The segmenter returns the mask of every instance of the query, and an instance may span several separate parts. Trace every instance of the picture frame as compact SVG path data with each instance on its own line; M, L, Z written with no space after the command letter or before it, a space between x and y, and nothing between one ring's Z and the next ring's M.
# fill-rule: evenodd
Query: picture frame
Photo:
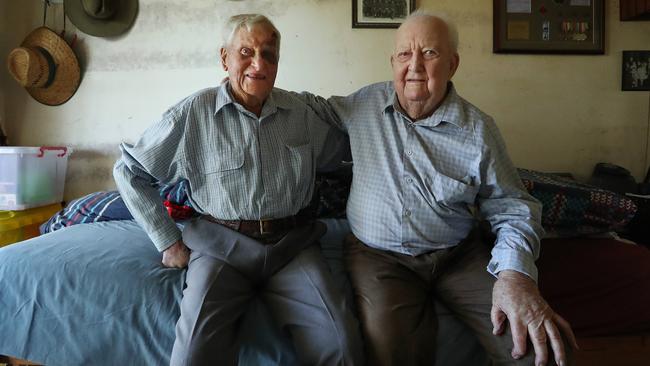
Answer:
M605 17L604 0L493 0L493 53L558 54L604 54Z
M650 50L622 51L622 91L650 91Z
M414 11L416 0L352 0L352 28L398 28L408 15Z

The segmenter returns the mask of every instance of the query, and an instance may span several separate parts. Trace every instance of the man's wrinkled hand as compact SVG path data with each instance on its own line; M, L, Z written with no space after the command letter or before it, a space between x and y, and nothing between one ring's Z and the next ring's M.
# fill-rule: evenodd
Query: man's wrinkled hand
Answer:
M190 251L183 242L179 240L165 250L163 251L163 255L162 262L163 266L171 268L185 268L188 264L190 255Z
M509 322L514 346L512 352L512 357L518 359L524 356L526 352L526 340L529 335L535 352L535 365L546 365L548 361L547 345L549 341L557 365L567 365L567 359L561 334L565 335L573 348L578 349L575 337L569 323L553 311L548 304L542 297L535 282L527 276L515 271L506 270L499 273L498 278L493 289L493 302L491 316L494 335L501 335L505 330L507 320Z

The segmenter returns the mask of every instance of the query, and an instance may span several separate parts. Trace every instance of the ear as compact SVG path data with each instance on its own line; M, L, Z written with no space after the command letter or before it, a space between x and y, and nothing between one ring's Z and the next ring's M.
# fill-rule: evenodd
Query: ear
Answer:
M452 78L458 68L460 60L459 54L456 52L452 55L450 65L450 79Z
M394 56L391 54L390 59L390 63L392 69L394 61Z
M228 67L226 63L227 53L227 52L226 48L222 47L220 50L220 52L221 64L224 71L228 71Z

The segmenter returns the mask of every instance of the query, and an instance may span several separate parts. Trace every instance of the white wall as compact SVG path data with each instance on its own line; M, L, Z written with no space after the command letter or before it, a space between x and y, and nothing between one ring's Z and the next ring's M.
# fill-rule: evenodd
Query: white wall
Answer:
M389 56L394 29L351 29L350 0L175 0L140 0L140 13L130 33L115 39L96 38L79 32L76 49L82 65L83 79L77 94L67 103L58 107L47 107L36 102L1 70L0 85L5 95L4 115L7 132L13 143L19 145L68 145L75 149L70 162L66 194L68 199L96 190L112 188L111 167L117 156L117 144L123 140L132 141L169 106L195 90L217 84L226 74L218 68L219 26L230 15L242 12L262 12L271 18L282 33L282 51L277 86L287 89L308 90L324 95L349 93L368 83L390 78ZM547 171L569 171L582 178L588 177L596 162L607 161L627 167L640 179L645 174L649 92L620 92L621 50L650 49L650 22L618 22L618 1L607 1L606 56L554 55L496 55L492 53L492 0L422 0L417 3L428 9L444 11L457 20L461 39L461 66L454 80L461 94L496 118L517 166ZM0 8L6 21L0 41L0 58L5 59L11 47L17 46L27 33L42 23L42 0L0 1ZM59 32L63 26L61 5L54 5L49 12L48 25ZM68 34L75 30L67 21Z

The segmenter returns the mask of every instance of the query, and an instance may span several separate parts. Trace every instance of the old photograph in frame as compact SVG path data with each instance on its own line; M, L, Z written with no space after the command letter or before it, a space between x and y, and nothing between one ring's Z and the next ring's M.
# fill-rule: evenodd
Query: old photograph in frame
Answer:
M352 0L352 28L397 28L415 8L415 0Z
M622 56L622 91L650 91L650 50L623 51Z
M604 0L493 0L493 53L528 53L551 54L604 54Z

